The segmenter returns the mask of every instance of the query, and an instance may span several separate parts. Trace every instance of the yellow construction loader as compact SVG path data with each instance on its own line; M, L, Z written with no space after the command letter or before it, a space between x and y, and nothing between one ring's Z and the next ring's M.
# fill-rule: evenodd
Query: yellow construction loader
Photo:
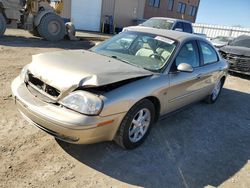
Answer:
M65 24L63 19L59 15L62 10L63 6L63 0L57 0L55 3L55 7L52 7L50 0L0 0L0 37L3 36L6 29L6 27L15 28L22 28L27 30L35 36L38 36L50 41L57 41L63 39L67 34L72 38L75 32L72 24L70 23Z

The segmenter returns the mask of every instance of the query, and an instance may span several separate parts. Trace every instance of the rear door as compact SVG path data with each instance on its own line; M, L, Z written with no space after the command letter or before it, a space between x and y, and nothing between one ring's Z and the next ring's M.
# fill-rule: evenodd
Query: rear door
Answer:
M204 86L203 95L207 95L211 93L217 80L220 78L222 71L222 67L220 67L220 64L218 55L214 48L208 43L200 40L199 42L198 40L198 44L201 56L202 62L201 60L202 68L202 69L200 73L202 80L202 85Z

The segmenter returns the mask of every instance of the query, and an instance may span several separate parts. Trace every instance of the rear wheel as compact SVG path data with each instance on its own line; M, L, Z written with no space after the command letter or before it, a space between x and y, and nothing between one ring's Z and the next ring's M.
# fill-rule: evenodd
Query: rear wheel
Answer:
M115 140L117 144L126 149L132 149L142 144L148 135L154 121L155 115L155 108L152 102L146 99L144 99L131 108L126 115L123 120L117 133Z
M1 38L4 34L6 30L6 22L5 18L1 12L0 14L0 36Z
M62 19L58 15L51 13L49 13L42 17L40 23L37 28L39 34L45 39L51 41L58 41L64 38L66 31L64 23Z

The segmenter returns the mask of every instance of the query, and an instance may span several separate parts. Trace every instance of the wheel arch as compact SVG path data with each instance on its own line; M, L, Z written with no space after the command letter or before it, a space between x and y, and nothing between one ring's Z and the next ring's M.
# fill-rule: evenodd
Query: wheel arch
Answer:
M155 108L155 117L154 122L155 122L159 119L160 115L161 106L160 101L157 97L153 96L149 96L142 99L142 100L146 99L152 102Z

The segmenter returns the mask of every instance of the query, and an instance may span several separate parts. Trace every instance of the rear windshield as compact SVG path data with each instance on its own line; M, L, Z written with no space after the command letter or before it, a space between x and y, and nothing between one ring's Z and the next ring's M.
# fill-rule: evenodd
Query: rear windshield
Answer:
M156 28L161 29L165 29L170 30L172 27L174 22L172 20L162 19L150 19L141 24L142 26Z
M232 46L237 46L250 48L250 36L241 36L233 40L230 44Z

